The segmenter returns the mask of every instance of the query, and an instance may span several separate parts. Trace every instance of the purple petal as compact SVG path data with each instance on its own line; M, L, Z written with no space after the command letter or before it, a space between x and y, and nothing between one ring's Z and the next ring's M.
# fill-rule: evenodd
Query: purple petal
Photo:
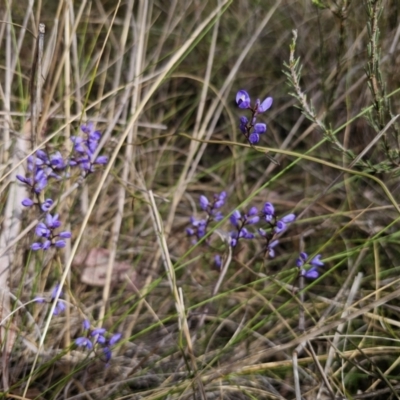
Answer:
M240 125L244 125L243 126L247 125L248 121L248 118L244 116L241 116L240 119Z
M71 238L72 234L71 236L71 232L67 231L64 231L62 232L58 235L60 238L67 239Z
M254 216L249 218L248 218L246 222L248 223L246 224L254 224L258 223L260 219L259 216Z
M122 335L121 333L117 333L113 335L112 335L108 342L110 346L112 346L116 343L121 339Z
M259 141L259 135L256 133L254 132L249 135L249 139L248 139L251 144L254 145L258 143Z
M44 250L48 250L51 246L51 241L49 240L47 240L43 243L42 248Z
M274 207L271 202L266 202L264 205L263 211L266 215L273 216L275 212Z
M30 246L31 250L36 251L40 250L42 248L42 244L40 243L36 242L34 243Z
M258 233L259 231L260 236L265 237L266 237L267 233L264 229L260 228L258 228Z
M96 343L105 344L106 342L106 338L102 335L96 335L95 339Z
M273 101L273 98L271 97L267 97L259 106L257 110L258 113L260 113L264 112L269 109L272 105Z
M41 222L36 226L35 230L35 234L40 237L44 237L48 238L49 237L51 233L49 229L47 227L43 222Z
M232 224L233 225L237 227L239 223L241 216L240 212L237 210L235 210L230 217L230 221Z
M220 270L222 266L222 260L221 256L217 254L217 255L214 256L214 265L218 268L216 269Z
M38 150L36 153L36 155L38 158L46 163L48 163L49 159L48 160L48 156L46 152L42 150Z
M111 348L105 347L104 346L103 351L105 357L105 361L107 364L110 360L112 356L112 353L110 349Z
M316 268L312 268L308 270L302 270L302 276L303 276L310 279L315 279L319 277L319 273Z
M315 256L310 262L310 264L316 267L318 266L320 267L324 266L324 264L320 259L321 255L319 254Z
M100 156L96 158L95 163L96 164L104 165L107 164L108 160L108 157L106 156Z
M57 284L56 285L53 289L51 293L51 298L54 299L57 297L57 294L59 290L60 286L61 285ZM63 295L62 291L60 291L60 293L59 297Z
M64 248L66 246L66 242L63 240L56 240L54 244L56 248Z
M46 223L47 227L51 229L55 229L61 226L61 222L59 220L59 214L55 214L53 217L51 214L47 214L46 217Z
M254 127L254 131L258 134L262 134L266 132L267 128L266 124L264 123L256 123Z
M83 321L83 329L85 330L89 330L90 328L90 321L86 319Z
M285 223L281 220L282 221L278 221L276 225L275 230L276 233L280 233L284 231L287 227Z
M65 311L66 307L63 301L58 301L56 306L53 312L53 315L58 315Z
M106 330L105 328L97 328L93 330L92 329L91 336L100 335L105 335L103 334L107 331Z
M27 178L21 175L17 174L16 177L19 181L26 184L31 186L31 181Z
M58 169L63 169L66 167L66 163L64 161L60 152L58 151L50 157L51 163L52 166Z
M289 223L294 221L296 217L295 214L289 214L287 215L282 218L281 217L281 221L285 223Z
M49 198L45 200L41 205L41 207L40 205L42 211L46 212L50 209L53 204L54 203L52 199Z
M219 211L217 211L214 215L214 219L216 222L220 221L224 218L223 214Z
M272 249L273 248L275 247L279 244L279 240L275 240L271 242L268 246L268 248Z
M304 260L305 261L307 260L308 256L309 255L305 252L300 252L300 258Z
M43 297L36 297L35 296L34 301L41 304L46 302L46 299Z
M201 195L199 200L200 204L200 207L204 210L206 210L208 205L209 205L209 201L206 196L202 195Z
M34 204L33 200L29 199L30 198L26 198L20 203L24 206L27 207L31 207L33 204L34 206Z
M75 344L78 346L85 347L90 350L93 348L93 345L91 341L86 337L79 337L75 340Z
M239 90L237 93L236 97L236 101L239 107L239 108L246 109L250 107L250 97L246 91L244 90Z

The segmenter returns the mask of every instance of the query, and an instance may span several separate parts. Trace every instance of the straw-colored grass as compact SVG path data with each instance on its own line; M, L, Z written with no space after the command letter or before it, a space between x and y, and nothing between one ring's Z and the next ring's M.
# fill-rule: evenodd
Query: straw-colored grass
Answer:
M2 228L0 239L1 398L30 399L393 399L400 397L398 329L400 291L398 173L400 163L399 110L400 7L396 1L271 0L157 1L5 1L0 4L0 175ZM40 201L50 196L55 202L50 212L60 214L63 229L73 232L65 248L33 251L29 248L37 239L34 228L44 217L36 208L22 208L21 202L29 193L15 176L27 174L27 157L40 149L69 156L74 151L70 137L81 134L80 125L91 121L102 134L97 154L108 155L109 162L84 179L74 170L60 181L49 181ZM240 241L237 247L229 247L230 216L236 208L243 213L255 205L260 210L266 202L272 202L279 218L294 212L297 218L280 237L274 258L268 257L263 237ZM274 97L273 107L257 118L269 126L258 145L251 146L239 129L239 116L246 114L234 102L238 89L247 90L253 100ZM210 199L224 191L227 195L223 220L209 224L206 237L194 244L186 231L192 217L206 216L199 203L201 194ZM91 352L74 342L84 334L82 323L87 318L92 329L103 327L111 334L121 332L122 338L112 349L112 359L107 363L99 345ZM320 253L324 264L317 279L301 277L295 262L302 250L312 257ZM59 315L53 315L60 299L67 308ZM58 282L61 289L52 301L49 294ZM222 266L214 266L214 255L222 255ZM34 300L38 295L49 300L41 304Z

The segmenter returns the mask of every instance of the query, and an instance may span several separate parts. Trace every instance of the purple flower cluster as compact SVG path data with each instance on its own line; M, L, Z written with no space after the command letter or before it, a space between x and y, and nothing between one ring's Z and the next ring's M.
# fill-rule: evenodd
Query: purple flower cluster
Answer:
M83 329L84 335L75 339L75 344L80 347L83 347L90 351L96 348L101 348L106 364L110 361L112 354L111 348L121 339L122 335L121 333L110 334L103 328L99 328L91 329L89 320L85 320L83 323Z
M266 243L264 249L271 259L275 256L275 247L280 243L276 238L275 240L276 235L281 234L287 230L288 224L295 220L295 214L291 213L279 219L275 213L275 209L272 203L266 202L262 210L262 217L269 226L265 229L259 228L258 231L260 235L265 239Z
M42 238L42 242L36 242L31 245L31 249L35 251L42 249L42 250L46 250L53 246L57 248L63 248L66 244L65 239L71 238L71 232L67 231L63 231L57 234L53 231L61 226L58 214L56 214L53 216L48 212L45 217L45 222L41 222L36 226L35 233L38 237Z
M60 286L61 285L57 284L52 291L51 294L50 300L47 299L43 297L39 297L39 296L34 299L36 303L52 303L55 299ZM58 315L65 311L66 307L63 300L59 299L62 297L63 293L61 290L59 298L53 312L53 315Z
M319 277L319 268L325 265L324 264L324 263L320 260L321 256L320 254L317 255L310 260L309 263L312 267L308 269L303 268L304 266L307 262L308 257L307 253L303 252L301 252L296 262L297 267L300 269L300 275L307 278L311 279L315 279Z
M252 239L256 236L247 230L246 225L251 225L256 224L260 221L260 217L258 215L258 209L255 207L251 207L247 214L241 214L240 211L236 210L231 214L230 219L231 224L234 226L235 230L230 232L230 246L235 247L240 239Z
M227 195L224 191L219 194L214 194L212 202L206 196L202 195L200 197L199 203L202 210L206 212L206 217L201 219L196 219L193 215L190 219L191 227L186 228L186 233L190 236L195 236L194 244L199 240L206 235L209 224L214 221L218 222L223 219L223 215L219 210L225 203Z
M45 199L41 194L48 186L50 179L58 180L70 178L69 168L74 167L79 167L84 177L93 172L95 165L105 165L109 159L105 156L95 156L101 136L99 131L94 130L94 124L81 125L81 130L84 134L84 137L73 136L71 139L73 143L73 152L69 157L63 158L62 154L58 151L51 154L43 150L39 150L33 155L28 157L27 162L27 172L26 176L18 175L16 176L19 181L29 187L30 197L23 199L22 205L26 207L38 206L41 211L45 213L44 218L44 222L40 222L37 226L35 232L38 237L42 238L41 242L36 242L31 245L31 250L46 250L53 246L57 248L65 247L65 239L71 238L71 233L66 230L57 234L53 231L61 226L58 214L52 215L49 212L55 202L50 198Z
M86 176L94 171L94 165L105 165L108 161L108 157L104 156L96 156L96 154L101 136L100 131L94 129L93 123L89 123L86 125L82 125L81 130L85 135L85 137L75 136L71 137L74 149L74 153L69 160L69 164L71 167L78 166L81 170L84 176Z
M273 101L273 97L267 97L261 103L258 98L252 107L249 94L244 90L238 90L236 97L236 102L239 108L244 109L250 110L251 114L250 119L244 116L240 116L240 123L239 128L246 138L251 145L254 145L258 143L260 139L260 135L266 132L268 126L264 123L256 123L256 116L268 110L272 105Z
M285 232L289 224L295 220L295 214L288 214L280 218L277 217L273 204L267 201L259 212L256 206L250 207L247 213L242 213L238 210L233 211L229 220L234 229L228 233L230 247L236 247L240 239L254 239L257 235L249 230L249 226L258 224L263 222L268 225L264 228L258 228L258 235L265 239L264 252L272 259L275 255L275 248L279 243L277 236ZM210 221L219 221L224 218L220 210L225 203L227 193L223 192L220 195L214 195L213 201L209 201L206 196L200 195L200 208L208 214L205 218L197 219L193 217L190 218L191 226L185 230L189 236L195 236L197 241L206 235ZM219 269L222 264L222 258L218 254L214 259L215 266Z

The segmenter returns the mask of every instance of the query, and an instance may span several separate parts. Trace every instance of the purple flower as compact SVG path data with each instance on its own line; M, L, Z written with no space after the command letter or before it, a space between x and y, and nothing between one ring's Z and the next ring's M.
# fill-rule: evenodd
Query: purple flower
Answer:
M106 347L104 347L103 349L104 359L105 357L105 361L108 365L108 363L110 360L112 356L112 353L110 348Z
M108 157L106 156L100 156L96 158L95 163L96 164L104 165L107 164L108 160Z
M301 275L307 278L311 279L315 279L319 277L319 273L316 267L313 267L308 270L301 269Z
M66 242L63 240L57 240L54 242L54 246L57 248L64 248L66 246Z
M82 324L83 324L83 329L86 331L90 329L90 321L86 319L85 319Z
M121 339L122 335L121 333L116 333L115 335L114 333L108 341L108 343L111 347L112 346L115 344Z
M49 198L47 199L42 203L40 207L41 207L41 210L45 212L49 211L49 210L53 204L55 202L51 199Z
M295 214L292 213L287 215L280 219L285 223L289 223L294 221L296 217Z
M250 97L248 93L244 90L239 90L237 93L236 98L236 102L239 107L239 108L244 109L250 108Z
M84 154L85 152L84 142L83 138L75 136L73 136L72 135L71 140L73 143L74 149L76 152Z
M267 245L267 249L266 249L270 258L274 258L275 256L275 252L274 247L276 247L279 243L279 241L277 240L275 240L273 241Z
M41 304L46 302L46 299L43 297L36 297L35 296L34 301Z
M48 229L45 223L41 222L36 226L35 230L35 234L40 237L50 238L51 233L50 229Z
M249 232L246 228L242 228L240 231L239 236L239 238L249 239L253 239L255 237L254 234Z
M106 333L106 329L104 328L96 328L92 330L91 335L91 336L100 335L104 335Z
M17 174L16 177L19 181L26 184L30 186L32 186L32 180L29 178L24 177L24 176Z
M265 123L256 123L254 127L254 131L258 134L262 134L266 132L267 128Z
M43 244L42 245L42 249L44 250L48 250L51 246L51 241L49 240L45 240Z
M214 264L218 271L221 269L222 265L222 260L221 256L217 254L217 255L214 256Z
M65 311L66 307L63 301L59 300L57 303L55 309L54 307L53 315L58 315Z
M287 229L287 223L289 223L295 220L295 214L288 214L288 215L279 220L276 224L275 231L277 233L281 233Z
M76 345L81 347L85 347L89 350L91 350L93 349L93 345L89 338L85 337L77 337L79 338L75 339L75 343Z
M206 196L202 195L201 195L199 200L200 204L200 207L203 209L201 210L206 210L209 205L209 202Z
M240 118L240 122L239 129L240 129L242 133L246 134L247 132L247 128L248 120L245 116L241 116Z
M47 300L43 297L36 297L33 301L40 303L51 302L49 303L54 302L54 301L57 296L58 291L60 286L57 284L52 290L50 298L50 300ZM57 302L53 312L53 315L57 316L58 315L65 311L66 307L64 301L59 299ZM59 298L63 294L61 290L60 293Z
M64 160L60 152L58 150L57 152L50 156L50 162L51 166L57 169L62 170L66 168L67 164Z
M276 223L275 232L276 233L278 234L284 232L286 230L287 226L283 221L279 221Z
M41 250L43 245L40 243L36 242L34 243L30 246L31 250L36 251L40 250L40 248Z
M251 207L249 211L246 215L246 223L249 224L254 224L258 223L260 219L258 215L258 209L255 207Z
M310 264L316 267L320 267L324 266L324 264L320 259L321 255L319 254L315 256L310 262Z
M84 138L77 136L71 137L75 154L71 158L68 163L72 167L79 166L84 175L94 172L94 164L105 165L108 161L108 156L99 156L94 160L94 155L98 147L101 136L100 132L94 129L93 123L89 123L81 126L81 131L87 136Z
M59 290L60 286L58 283L53 289L51 293L51 299L54 300L57 296L57 294ZM64 294L63 293L61 290L60 293L59 297L60 297Z
M34 205L34 201L33 201L30 199L29 198L25 198L21 203L23 206L28 207L32 207L30 206Z
M229 218L231 223L236 227L238 227L241 219L241 213L237 210L235 210Z
M227 196L227 195L225 191L223 191L218 195L214 195L214 209L218 209L222 207L225 203Z
M46 217L46 224L49 229L53 229L57 228L61 226L61 222L59 220L59 215L57 214L56 213L53 217L51 214L47 214Z
M266 221L269 222L275 217L275 213L274 206L269 202L264 203L263 212L265 216Z
M302 251L299 255L299 256L296 262L296 264L300 269L303 266L308 257L307 253L303 252Z
M67 231L64 231L60 233L59 234L58 236L64 239L66 239L71 238L72 234L71 236L71 232Z
M42 190L46 187L48 182L47 179L47 178L43 170L41 169L37 171L34 178L34 182L33 189L36 194L40 194Z
M186 227L186 232L188 236L192 236L195 235L195 230L192 228L188 227L187 229Z
M253 145L256 145L259 141L260 137L259 139L259 134L258 134L254 132L250 134L248 138L249 142Z
M260 104L258 99L257 101L257 113L262 113L269 109L272 105L273 101L273 98L271 97L266 97L268 98L264 99L262 103Z
M71 236L71 232L67 231L64 231L59 234L57 234L53 231L57 228L61 226L61 222L59 221L59 217L58 213L53 216L48 213L45 218L45 222L41 222L36 226L35 230L35 234L38 236L47 239L42 243L33 243L30 248L35 251L41 249L46 250L53 246L57 248L61 248L65 247L66 243L64 239L69 239ZM51 199L47 199L44 204L47 202L49 205L52 201Z
M214 215L213 216L214 221L219 222L217 221L221 221L224 218L222 213L220 211L216 211Z
M318 268L323 266L324 264L320 259L321 255L319 254L314 257L313 258L310 262L311 268L307 269L307 270L303 268L304 265L308 258L308 257L307 253L303 252L301 252L298 259L297 258L296 264L300 269L300 275L306 278L310 279L314 279L318 278L320 274Z

